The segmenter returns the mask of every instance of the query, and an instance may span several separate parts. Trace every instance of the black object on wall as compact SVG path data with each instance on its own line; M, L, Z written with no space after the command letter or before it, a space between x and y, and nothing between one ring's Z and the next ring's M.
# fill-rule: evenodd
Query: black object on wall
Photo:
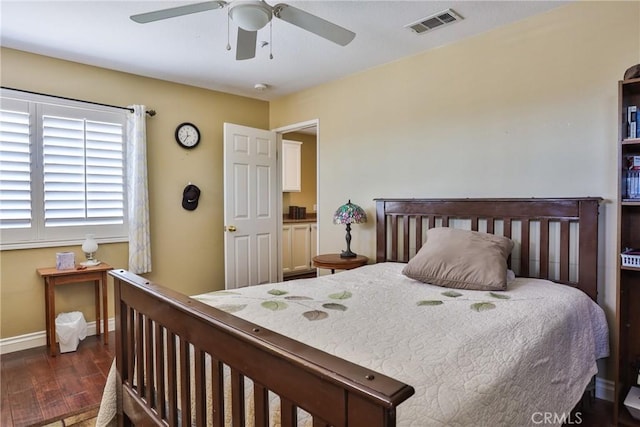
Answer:
M182 207L187 210L193 211L197 208L200 195L201 191L196 185L190 184L185 187L183 192Z

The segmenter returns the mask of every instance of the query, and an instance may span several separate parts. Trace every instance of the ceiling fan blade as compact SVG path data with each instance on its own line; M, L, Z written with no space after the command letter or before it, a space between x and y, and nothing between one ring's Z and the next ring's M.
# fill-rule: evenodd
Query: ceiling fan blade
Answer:
M338 25L311 14L302 10L286 4L277 4L273 9L274 16L335 43L344 46L350 43L355 37L355 33Z
M146 23L180 16L195 13L221 8L228 4L224 1L221 0L217 1L210 1L181 6L165 9L139 14L130 16L132 17L129 18L138 23Z
M257 31L248 31L238 27L237 43L236 48L236 60L242 60L254 58L256 53Z

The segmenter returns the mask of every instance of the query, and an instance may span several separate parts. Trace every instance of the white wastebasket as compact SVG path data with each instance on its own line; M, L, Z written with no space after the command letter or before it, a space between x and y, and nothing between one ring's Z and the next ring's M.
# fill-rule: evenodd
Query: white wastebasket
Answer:
M78 311L65 313L59 313L56 318L56 333L60 347L60 352L63 353L76 351L80 340L86 339L87 331L87 324L82 313Z

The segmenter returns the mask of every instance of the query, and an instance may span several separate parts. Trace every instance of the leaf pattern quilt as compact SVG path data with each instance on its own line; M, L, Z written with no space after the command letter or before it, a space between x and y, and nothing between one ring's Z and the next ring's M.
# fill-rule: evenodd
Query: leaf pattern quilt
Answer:
M380 263L313 279L303 279L197 295L195 299L322 350L397 379L414 387L417 393L398 407L398 426L516 426L539 425L540 413L568 414L580 399L591 377L597 373L596 359L608 356L608 330L604 313L587 295L576 289L539 279L517 278L509 282L507 290L503 292L456 290L425 284L403 276L401 272L405 264Z

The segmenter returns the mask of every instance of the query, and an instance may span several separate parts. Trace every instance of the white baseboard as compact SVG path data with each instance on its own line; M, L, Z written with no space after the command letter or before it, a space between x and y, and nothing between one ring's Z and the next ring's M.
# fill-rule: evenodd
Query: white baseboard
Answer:
M2 339L0 339L0 355L37 347L46 346L46 331L40 331L33 333ZM91 322L87 322L87 336L91 336L96 335L96 328L95 321ZM115 318L110 318L108 322L108 331L115 331Z

